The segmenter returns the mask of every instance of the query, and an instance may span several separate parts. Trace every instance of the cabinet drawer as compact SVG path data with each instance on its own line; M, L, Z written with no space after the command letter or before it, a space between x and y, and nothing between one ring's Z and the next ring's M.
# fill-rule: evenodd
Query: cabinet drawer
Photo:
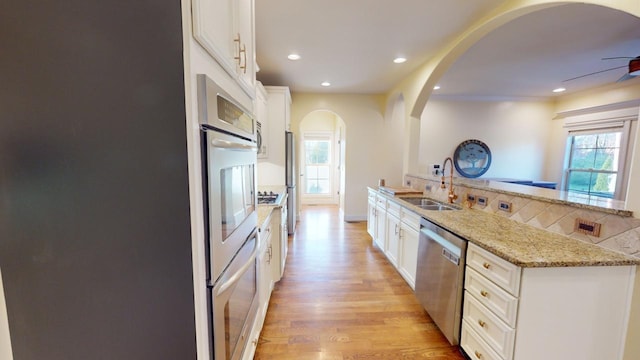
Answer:
M472 360L503 360L486 342L484 342L481 338L469 325L466 320L463 320L461 334L461 346L467 354Z
M515 327L516 322L518 299L485 278L467 265L465 277L465 285L466 295L474 296L478 301L511 327Z
M420 231L420 221L421 217L409 210L402 208L401 211L401 221L408 225L410 227L417 231Z
M388 202L387 213L390 214L391 214L397 217L398 219L400 216L400 205L392 201L390 201Z
M380 196L376 198L376 202L377 206L378 207L386 209L387 204L387 200L383 197Z
M470 243L467 252L467 265L473 268L486 277L513 295L517 297L519 292L521 269L517 266L488 252L474 244Z
M496 351L500 356L506 360L511 360L513 353L513 348L515 337L515 330L509 326L490 311L471 295L467 293L464 299L464 311L463 309L464 318L470 327L474 329L480 337Z

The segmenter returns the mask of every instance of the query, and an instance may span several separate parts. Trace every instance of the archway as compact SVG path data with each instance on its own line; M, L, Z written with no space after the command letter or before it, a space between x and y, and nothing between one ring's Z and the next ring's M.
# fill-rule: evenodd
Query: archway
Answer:
M490 32L499 28L507 23L529 14L545 9L573 3L596 5L628 13L640 18L640 9L637 5L633 6L630 2L622 0L606 1L602 0L582 1L571 0L559 1L538 0L524 3L509 4L496 10L477 22L447 46L422 68L423 80L416 95L415 100L410 112L411 117L419 119L430 96L441 77L448 71L452 64L472 46Z

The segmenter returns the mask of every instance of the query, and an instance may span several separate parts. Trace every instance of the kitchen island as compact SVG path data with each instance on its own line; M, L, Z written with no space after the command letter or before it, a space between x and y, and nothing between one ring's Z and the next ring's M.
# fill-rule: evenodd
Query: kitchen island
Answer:
M515 360L580 358L585 359L622 359L630 310L636 267L640 263L640 259L515 221L503 216L465 207L458 210L440 211L426 210L394 196L369 188L369 199L374 194L376 201L376 216L378 223L386 217L384 210L388 204L397 204L469 241L464 287L464 304L461 337L461 346L471 358ZM385 239L378 239L377 244L390 245Z

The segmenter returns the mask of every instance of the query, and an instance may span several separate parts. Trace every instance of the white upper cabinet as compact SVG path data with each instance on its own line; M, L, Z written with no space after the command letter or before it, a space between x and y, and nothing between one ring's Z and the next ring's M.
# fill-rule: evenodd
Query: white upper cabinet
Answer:
M255 44L255 11L254 0L236 0L238 13L236 17L237 21L237 25L238 41L235 43L240 47L238 51L240 58L237 63L238 65L237 69L241 86L255 92L256 80L256 67ZM252 98L255 96L249 94Z
M254 0L192 0L193 31L194 37L221 66L231 77L235 79L243 90L253 99L255 98L255 57Z

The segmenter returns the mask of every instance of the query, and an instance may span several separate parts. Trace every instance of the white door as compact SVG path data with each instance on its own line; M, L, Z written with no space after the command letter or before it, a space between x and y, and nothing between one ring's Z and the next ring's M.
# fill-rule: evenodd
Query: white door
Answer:
M336 204L335 190L333 170L334 166L333 145L333 134L330 132L315 132L311 133L303 133L301 148L301 197L302 204Z

